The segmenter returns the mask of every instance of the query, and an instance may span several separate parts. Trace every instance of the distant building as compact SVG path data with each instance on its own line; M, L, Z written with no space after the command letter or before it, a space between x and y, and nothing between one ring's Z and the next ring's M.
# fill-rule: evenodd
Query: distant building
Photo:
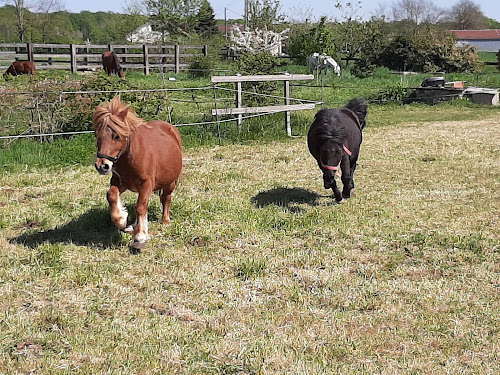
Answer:
M153 31L151 24L144 24L136 29L136 30L127 36L127 40L132 43L154 44L162 41L163 36L161 32Z
M500 29L488 29L484 30L450 30L456 37L458 46L468 45L477 47L479 52L498 52L500 49Z

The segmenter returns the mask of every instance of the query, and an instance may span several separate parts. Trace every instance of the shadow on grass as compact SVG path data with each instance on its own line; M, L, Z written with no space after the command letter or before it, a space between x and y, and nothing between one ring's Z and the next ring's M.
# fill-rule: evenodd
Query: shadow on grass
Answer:
M269 205L273 205L283 207L292 212L299 212L303 210L296 205L305 204L312 206L319 206L319 199L325 197L331 197L329 196L324 196L320 195L315 192L301 188L292 188L280 187L257 193L259 194L251 198L252 202L256 208L262 208Z
M10 242L17 244L22 244L33 249L46 242L53 244L60 243L72 243L77 245L90 246L96 246L100 248L106 248L112 245L113 234L117 231L111 221L108 209L94 208L83 214L79 217L62 226L38 232L25 233L11 239Z

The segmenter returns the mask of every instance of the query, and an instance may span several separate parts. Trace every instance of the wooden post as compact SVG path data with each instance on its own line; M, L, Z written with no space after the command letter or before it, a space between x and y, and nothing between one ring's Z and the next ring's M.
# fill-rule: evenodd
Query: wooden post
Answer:
M202 52L204 57L208 56L208 47L206 44L202 46Z
M166 56L167 52L167 48L164 46L161 47L161 52L162 56L161 61L162 67L161 72L163 73L167 71L166 65L167 63L167 58Z
M113 51L113 45L112 44L108 44L108 49L109 51Z
M145 75L149 75L149 61L148 50L148 46L145 44L143 44L143 55L144 73Z
M122 56L122 61L125 65L127 62L127 57L125 56L123 58ZM126 54L128 53L128 48L124 47L126 48L123 48L123 53Z
M88 45L88 43L85 48L85 54L88 55L90 53L90 49ZM86 56L83 60L84 65L88 66L88 61L89 63L88 57Z
M241 82L237 82L235 83L236 89L236 103L235 101L236 108L241 108L242 106L242 84ZM238 114L238 118L237 123L238 128L240 128L242 124L242 114Z
M27 43L27 59L30 61L34 62L34 50L33 43Z
M76 51L76 47L74 44L70 44L70 55L71 73L76 74L77 72L77 68Z
M290 81L285 79L284 84L284 104L289 106L290 102ZM291 115L290 117L291 112L289 111L285 111L285 126L287 133L288 137L292 135L291 126Z
M180 71L180 48L178 44L177 43L174 47L174 56L175 72L177 75Z

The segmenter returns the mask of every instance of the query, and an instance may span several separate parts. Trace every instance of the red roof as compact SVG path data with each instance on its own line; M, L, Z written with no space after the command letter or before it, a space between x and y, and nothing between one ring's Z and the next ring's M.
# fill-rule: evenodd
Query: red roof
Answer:
M450 30L458 39L463 40L500 40L500 29L487 29L485 30Z

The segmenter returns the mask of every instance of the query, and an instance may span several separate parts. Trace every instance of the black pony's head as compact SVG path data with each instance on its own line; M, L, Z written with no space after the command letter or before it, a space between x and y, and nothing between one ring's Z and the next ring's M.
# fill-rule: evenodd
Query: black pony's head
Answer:
M349 102L345 107L349 109L353 112L354 112L358 119L360 124L361 129L363 129L364 128L366 124L367 106L366 102L363 99L357 98L350 100Z

